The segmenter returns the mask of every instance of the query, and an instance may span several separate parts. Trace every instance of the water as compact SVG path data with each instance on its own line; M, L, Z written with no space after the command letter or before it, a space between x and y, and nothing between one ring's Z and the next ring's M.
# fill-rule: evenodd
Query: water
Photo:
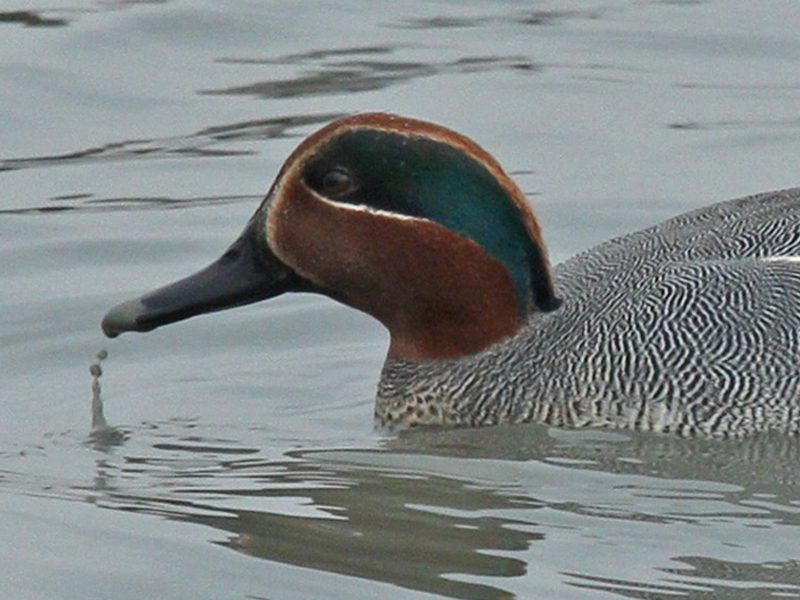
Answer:
M267 2L34 0L0 11L0 542L0 598L372 598L800 598L800 445L779 435L727 443L605 432L568 432L532 426L465 431L413 431L396 437L372 430L372 399L388 336L372 319L315 296L293 296L107 342L98 325L107 307L204 266L234 240L293 146L325 121L353 111L388 110L443 123L478 140L512 172L537 210L555 263L604 239L717 200L800 184L799 4L792 2L405 2ZM92 435L92 365L103 348L109 351L100 381L110 435Z

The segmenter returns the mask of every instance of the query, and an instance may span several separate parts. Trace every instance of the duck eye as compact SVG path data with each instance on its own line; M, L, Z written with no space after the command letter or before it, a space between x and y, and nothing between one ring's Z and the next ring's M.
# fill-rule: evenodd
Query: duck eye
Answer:
M326 172L322 179L322 186L325 193L332 195L337 195L349 191L353 186L352 178L348 172L340 168L335 168Z

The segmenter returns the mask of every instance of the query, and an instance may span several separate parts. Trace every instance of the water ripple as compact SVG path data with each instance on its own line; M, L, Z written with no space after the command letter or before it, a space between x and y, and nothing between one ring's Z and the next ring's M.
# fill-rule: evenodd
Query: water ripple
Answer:
M146 158L156 159L182 157L221 157L256 154L254 151L216 147L232 141L248 141L297 137L302 135L298 128L330 121L342 115L341 112L307 115L295 115L247 121L208 127L189 135L120 141L58 155L17 158L0 160L0 172L68 164L81 164L104 161L123 161Z
M183 209L207 205L214 205L231 204L243 202L251 203L260 199L260 196L248 195L205 196L177 198L163 196L157 197L116 197L94 198L89 194L76 194L65 196L60 196L48 199L56 204L50 204L31 207L8 209L0 209L0 216L9 215L23 215L50 214L58 212L104 212L124 210L171 209Z
M203 90L199 93L210 95L251 95L266 99L280 99L319 96L381 90L391 86L409 82L416 79L438 75L471 73L510 69L522 71L536 71L541 67L523 55L506 56L485 56L465 57L453 61L434 63L403 61L352 60L330 63L289 79L267 80L244 85L218 89ZM247 60L249 64L259 64L256 59L228 59L229 62ZM272 64L276 59L265 59L262 64ZM332 55L328 52L317 55L324 57Z
M0 12L0 24L20 24L26 27L53 27L66 26L69 22L65 19L45 17L38 11L16 11Z

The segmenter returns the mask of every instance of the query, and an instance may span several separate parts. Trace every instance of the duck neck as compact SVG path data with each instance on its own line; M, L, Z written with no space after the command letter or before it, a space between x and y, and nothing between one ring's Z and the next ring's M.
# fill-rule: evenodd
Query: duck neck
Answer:
M391 337L388 358L394 360L425 362L449 360L477 353L520 330L527 312L520 308L513 281L504 265L493 258L474 242L435 224L426 225L427 231L423 244L419 230L412 233L417 237L413 252L397 252L383 256L373 254L372 258L386 263L372 266L371 272L380 274L373 282L369 293L350 295L352 305L374 316L388 328ZM436 236L446 238L446 243L435 243Z
M381 319L390 331L390 344L387 356L389 360L420 362L429 362L449 360L476 353L516 333L523 324L515 302L509 302L509 298L498 298L494 290L485 290L492 293L485 293L472 287L459 293L461 302L450 302L439 304L428 304L412 314L402 313L390 314Z

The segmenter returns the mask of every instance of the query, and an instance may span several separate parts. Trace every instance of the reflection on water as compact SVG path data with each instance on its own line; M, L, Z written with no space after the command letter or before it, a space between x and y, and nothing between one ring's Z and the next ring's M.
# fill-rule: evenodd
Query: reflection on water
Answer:
M126 161L142 159L191 158L221 157L254 154L250 151L216 147L232 142L278 139L302 136L297 130L312 125L328 122L343 115L342 113L322 113L322 114L276 117L208 127L194 133L182 136L112 142L96 148L89 148L55 156L43 156L0 160L0 172L39 167L49 167L73 164L83 164L99 161Z
M379 90L420 78L451 74L473 73L506 69L531 71L537 68L533 62L522 56L480 56L462 58L447 62L427 62L359 60L333 61L318 65L315 69L291 79L266 81L214 90L203 90L204 94L252 95L265 99L308 97ZM320 50L300 55L289 55L289 62L318 63L331 57L362 54L391 53L393 49L369 47L361 50ZM282 59L227 59L227 63L252 65L281 63Z
M494 15L475 17L438 16L422 18L406 18L397 23L391 23L390 27L409 29L419 29L423 30L434 29L469 28L490 26L494 24L517 24L529 26L545 26L554 25L568 19L599 19L607 9L583 10L538 10L516 11L513 15Z
M457 574L499 578L518 577L526 573L525 561L508 553L521 551L543 537L532 522L509 520L493 513L537 506L520 497L474 486L471 482L444 476L433 476L372 468L328 459L328 453L294 456L292 460L271 462L234 456L258 453L253 449L223 446L223 441L188 436L179 443L154 445L154 449L170 453L170 458L127 457L122 465L110 458L98 461L98 474L85 499L102 507L151 514L205 525L231 534L222 545L258 558L401 586L456 598L497 599L514 597L508 592L491 585L458 580ZM371 455L358 453L357 457L368 461Z
M231 147L235 143L296 138L302 137L307 127L328 122L342 116L344 113L320 113L267 118L206 127L196 132L181 136L112 142L96 148L89 148L55 156L41 156L0 160L0 172L36 168L54 168L84 165L100 162L128 162L146 159L151 160L212 158L251 155L256 151ZM258 201L260 196L244 195L173 197L96 197L86 193L59 195L48 200L54 204L7 209L0 208L0 215L50 213L68 211L98 211L152 208L187 208L211 204L215 205Z
M96 480L89 488L76 487L90 501L104 508L150 514L207 526L228 534L221 545L257 558L457 598L481 600L524 597L526 575L543 584L555 579L577 589L604 591L640 599L676 595L692 598L750 598L800 594L797 557L791 554L793 533L799 525L800 441L773 435L734 443L600 432L562 432L534 426L464 430L412 431L385 441L382 450L291 451L284 460L261 460L256 450L225 439L205 437L195 424L156 424L151 431L171 442L154 441L149 456L106 457L99 462ZM558 548L581 543L614 549L618 571L614 576L591 551L582 557ZM759 540L787 535L786 543L763 554L763 560L746 562L732 558L749 546L750 556L759 556ZM643 572L634 559L641 539L651 539L652 570Z
M55 27L68 25L68 20L57 18L50 18L43 16L39 13L34 11L12 11L8 12L0 12L0 24L20 24L29 27Z
M221 63L246 65L251 64L261 65L266 64L285 65L302 63L308 61L318 61L334 57L358 55L376 55L390 54L395 51L396 47L384 45L342 48L318 50L314 50L298 53L294 53L280 56L274 59L232 58L217 59Z
M691 122L681 122L671 123L667 125L670 129L687 130L743 130L747 129L758 130L777 130L781 131L800 128L800 118L790 118L786 119L754 120L725 121Z
M582 464L609 472L646 475L668 479L712 479L735 485L774 488L786 485L787 499L800 491L800 439L772 433L723 442L701 438L685 438L608 430L550 430L548 434L531 435L530 425L505 428L461 429L442 429L434 435L420 434L417 430L402 433L390 446L396 451L490 459L508 459L522 461L543 458L570 461L576 469Z
M492 513L531 506L525 499L502 494L490 489L478 489L470 482L447 477L425 476L342 465L326 461L322 455L319 459L271 463L244 460L224 462L213 467L180 469L180 460L172 463L175 490L167 496L131 495L109 483L108 472L102 479L103 496L92 500L106 507L134 510L207 525L232 534L223 545L254 557L381 582L455 598L498 599L514 597L510 593L492 585L458 580L460 575L493 578L519 577L527 572L525 561L508 554L527 549L531 543L544 537L531 521L510 521ZM136 460L136 471L165 468L166 462Z
M255 496L266 505L297 502L286 514L261 510L232 510L232 515L225 517L197 516L197 521L234 533L226 545L255 557L382 582L456 598L509 598L511 594L490 585L457 581L459 575L505 578L523 576L527 571L525 562L508 554L529 548L530 543L543 537L531 522L521 531L509 530L505 519L487 513L514 507L517 502L488 490L473 490L468 482L439 477L419 477L306 463L275 464L282 472L270 478L259 478L266 487ZM313 507L323 514L303 517Z
M159 210L188 208L206 205L217 205L234 204L242 202L252 204L262 197L245 195L178 198L162 197L134 197L94 198L87 194L60 196L50 200L57 204L13 209L0 209L0 215L23 215L72 211L87 212L152 209Z

